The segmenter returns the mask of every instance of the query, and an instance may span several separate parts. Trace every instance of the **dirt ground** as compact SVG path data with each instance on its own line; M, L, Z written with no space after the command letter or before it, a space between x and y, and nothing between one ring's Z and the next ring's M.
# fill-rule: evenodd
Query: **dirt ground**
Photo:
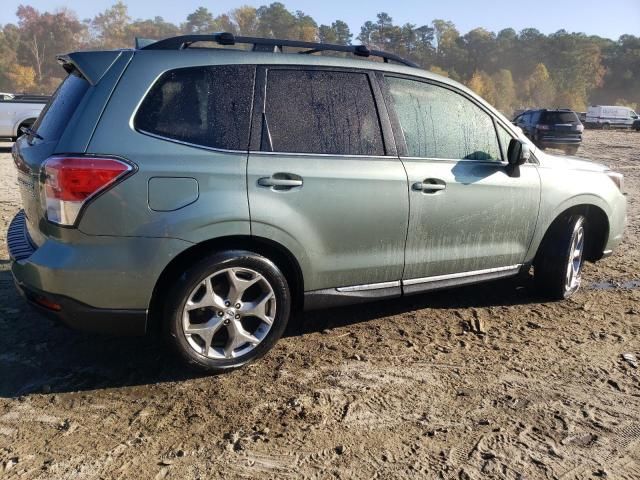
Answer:
M71 331L31 312L13 288L5 244L0 245L0 477L48 479L139 478L421 478L578 479L587 478L640 479L640 370L621 356L630 352L640 359L640 133L587 131L580 156L600 161L624 173L629 204L629 223L624 244L608 259L585 268L582 290L569 301L543 304L532 292L528 281L505 281L364 306L301 314L288 336L264 359L242 370L216 377L197 376L183 370L156 340L95 337ZM0 230L4 239L7 226L19 205L10 153L0 153Z

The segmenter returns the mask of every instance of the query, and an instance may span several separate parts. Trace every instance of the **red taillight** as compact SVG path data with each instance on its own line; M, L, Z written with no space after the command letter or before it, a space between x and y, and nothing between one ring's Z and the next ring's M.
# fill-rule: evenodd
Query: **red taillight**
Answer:
M130 165L120 160L109 158L85 157L51 157L44 163L45 183L45 193L47 217L52 222L64 225L74 225L81 208L88 199L115 183L131 169Z

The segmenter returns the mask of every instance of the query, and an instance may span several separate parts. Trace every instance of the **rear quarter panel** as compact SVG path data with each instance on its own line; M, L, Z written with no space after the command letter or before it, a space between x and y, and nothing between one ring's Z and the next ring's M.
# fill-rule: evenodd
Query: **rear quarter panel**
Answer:
M136 110L154 81L165 71L177 68L220 63L215 55L177 55L173 52L136 52L135 57L123 75L101 118L87 149L90 153L120 156L136 164L139 170L123 182L93 201L84 214L79 225L80 231L93 235L135 236L176 238L194 243L227 235L250 235L250 228L246 181L247 152L225 152L185 145L153 137L135 130L133 120ZM198 193L196 200L174 211L153 211L148 203L149 181L157 177L170 178L191 178L196 180Z

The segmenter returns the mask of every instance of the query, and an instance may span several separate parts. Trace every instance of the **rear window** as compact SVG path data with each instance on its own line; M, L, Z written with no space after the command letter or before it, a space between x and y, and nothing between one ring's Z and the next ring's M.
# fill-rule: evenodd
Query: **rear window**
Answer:
M250 117L255 67L248 65L221 65L219 66L191 67L178 69L167 72L160 77L146 96L135 117L134 126L140 131L191 144L230 150L248 150Z
M85 79L71 72L58 88L36 122L33 128L45 141L59 140L65 128L79 104L82 100L90 85Z
M541 122L547 124L575 124L579 122L578 116L573 112L546 111L542 113Z

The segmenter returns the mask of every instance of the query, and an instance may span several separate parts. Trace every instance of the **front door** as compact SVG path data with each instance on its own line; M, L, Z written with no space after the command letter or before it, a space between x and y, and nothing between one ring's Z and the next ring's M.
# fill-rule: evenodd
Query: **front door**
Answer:
M259 68L252 131L252 146L248 162L248 189L252 234L273 240L289 248L297 257L303 269L305 292L341 287L371 290L392 288L398 294L403 265L408 213L407 182L405 171L396 153L388 118L378 112L381 96L374 77L369 73L361 71L278 66Z
M433 279L445 280L492 275L499 272L514 273L523 261L535 231L540 197L540 181L536 166L532 163L521 166L517 175L509 169L506 160L506 148L513 134L469 96L439 84L398 77L387 76L386 80L388 100L395 116L396 135L409 182L410 213L406 253L406 264L403 278L407 286L428 282Z

